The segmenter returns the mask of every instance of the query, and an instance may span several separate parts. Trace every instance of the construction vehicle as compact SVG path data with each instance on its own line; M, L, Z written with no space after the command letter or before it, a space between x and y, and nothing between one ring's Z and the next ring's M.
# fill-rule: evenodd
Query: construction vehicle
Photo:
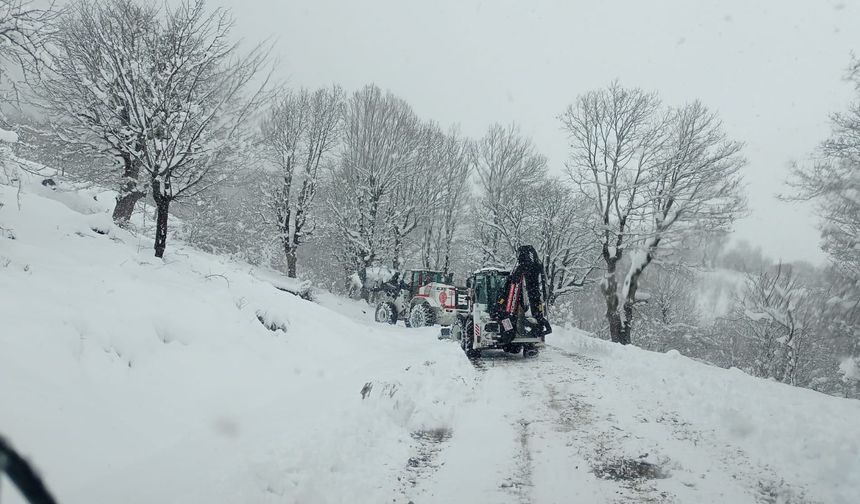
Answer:
M397 274L378 290L385 293L385 298L376 305L375 320L382 323L396 324L398 320L404 320L407 327L421 327L439 324L449 325L455 322L458 314L465 312L468 308L463 289L453 285L453 274L430 270L408 270L401 274Z
M468 299L468 309L456 322L442 329L440 337L447 337L457 340L469 358L478 358L483 350L500 349L513 354L522 352L525 357L537 356L540 348L544 344L546 335L553 331L544 315L545 311L546 287L543 268L533 247L525 245L518 248L518 263L512 272L497 268L484 268L475 272L467 281Z
M474 273L467 281L468 299L469 305L466 313L461 315L455 323L443 326L441 332L441 337L450 338L458 341L469 359L480 357L482 350L498 349L515 354L521 352L527 357L535 357L545 342L545 337L548 332L543 325L520 308L515 313L514 321L507 318L500 320L492 315L492 308L499 298L511 272L495 268L484 268ZM513 334L505 330L504 324L510 324Z

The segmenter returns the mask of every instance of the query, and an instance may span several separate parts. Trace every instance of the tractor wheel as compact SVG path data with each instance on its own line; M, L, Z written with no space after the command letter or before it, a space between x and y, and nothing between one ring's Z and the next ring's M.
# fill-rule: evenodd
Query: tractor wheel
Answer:
M397 311L394 303L385 300L377 305L375 313L375 318L376 322L382 323L395 324L397 320Z
M481 357L481 350L472 348L472 344L474 337L474 328L473 321L469 318L463 325L462 333L460 341L461 346L468 359L476 359Z
M471 349L471 345L474 335L473 337L474 332L473 323L471 318L463 323L459 342L462 349L467 352Z
M420 303L413 306L409 316L409 320L411 327L420 327L431 326L436 323L436 317L431 307L426 303Z

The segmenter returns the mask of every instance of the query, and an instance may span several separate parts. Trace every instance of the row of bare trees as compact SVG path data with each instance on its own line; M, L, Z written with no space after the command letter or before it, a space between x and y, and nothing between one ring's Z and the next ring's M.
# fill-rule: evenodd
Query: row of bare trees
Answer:
M655 94L616 85L582 95L560 117L572 143L567 179L549 177L547 160L516 126L492 125L484 137L474 142L418 118L406 101L372 84L349 95L337 88L266 93L266 49L260 45L242 53L230 35L232 21L227 10L207 10L201 0L160 8L134 0L79 1L57 15L44 53L48 62L31 93L68 149L114 159L119 168L115 220L124 226L141 198L151 197L156 207L155 252L164 255L171 203L189 196L198 201L202 192L254 165L256 187L264 196L252 213L269 224L266 228L282 251L288 275L296 276L300 246L312 236L318 223L332 237L333 251L345 272L364 274L368 268L385 264L398 271L408 264L449 270L454 266L454 244L460 240L468 253L465 267L510 263L517 245L534 243L546 267L552 299L595 281L596 260L602 257L603 289L612 340L629 343L639 279L648 264L686 235L728 226L744 208L739 189L740 144L726 140L717 117L698 102L680 108L664 107ZM623 257L633 258L625 274L619 268ZM324 201L318 201L319 184L324 184ZM261 121L251 113L267 110ZM265 110L263 99L275 105Z
M75 159L87 179L117 187L114 221L126 227L142 200L155 203L155 255L165 254L170 213L181 215L185 240L252 261L282 268L288 276L313 278L335 287L351 276L364 281L369 269L421 267L462 274L485 265L511 266L519 244L534 244L547 271L550 305L567 306L579 323L607 333L612 341L662 350L681 348L695 356L789 383L831 391L836 374L856 389L860 380L860 169L860 103L832 117L833 131L811 163L795 165L790 198L816 201L823 223L821 239L833 265L825 270L799 271L787 265L770 265L752 248L720 252L733 222L747 210L742 189L743 145L728 137L717 115L700 102L667 106L656 93L614 84L579 95L557 118L569 141L569 156L563 170L553 167L517 125L492 124L481 138L473 139L418 117L406 101L372 83L352 93L335 86L313 90L270 86L267 47L260 45L243 50L232 38L230 13L193 0L158 8L139 0L76 0L63 9L37 8L29 0L0 0L0 83L6 84L0 105L23 99L39 108L40 120L30 131L33 144L48 145L58 161ZM748 273L726 314L709 325L698 317L697 267L712 267L721 261ZM860 64L854 61L847 76L860 92ZM3 114L1 128L12 124Z
M149 196L156 206L155 255L164 254L171 203L186 197L195 203L184 213L194 225L190 234L213 244L231 241L229 235L242 236L233 249L275 246L288 276L298 276L302 246L311 246L304 256L318 256L321 247L345 277L382 265L398 270L412 265L459 272L489 264L509 265L518 244L533 243L546 267L552 301L592 283L600 283L608 331L613 341L631 343L636 310L646 301L639 293L643 275L652 262L669 271L678 249L697 236L724 232L745 209L740 183L742 144L727 137L717 116L700 103L665 106L656 94L615 84L580 95L558 118L571 143L564 177L551 176L547 160L516 125L492 125L483 137L474 141L420 118L403 99L372 84L350 94L338 87L267 91L266 48L260 45L243 52L231 38L232 19L223 9L207 10L201 0L160 8L133 0L77 1L56 15L24 10L25 2L6 0L4 5L22 12L20 19L42 20L45 37L13 38L0 51L44 63L30 93L68 150L116 159L118 195L114 218L125 225L140 200ZM798 172L810 198L826 190L811 183L824 166ZM832 156L849 151L851 135L843 134L826 146ZM829 170L851 171L846 161L826 165ZM851 131L851 115L837 118L844 131Z

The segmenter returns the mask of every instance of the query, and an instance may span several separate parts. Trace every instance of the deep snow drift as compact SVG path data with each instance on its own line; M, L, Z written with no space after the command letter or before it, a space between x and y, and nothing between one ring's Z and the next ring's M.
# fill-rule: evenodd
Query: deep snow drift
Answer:
M46 188L30 181L19 197L14 187L0 185L0 225L15 237L0 239L0 432L37 465L61 503L167 503L538 502L860 502L860 401L840 399L704 365L673 352L663 355L611 344L559 327L540 358L529 360L491 355L473 367L453 343L436 340L437 330L373 324L369 307L322 292L312 303L275 288L277 274L209 255L171 241L164 261L152 257L151 240L114 227L110 220L111 194ZM636 480L617 476L616 460L637 461L655 471ZM6 480L0 487L0 503L21 502Z

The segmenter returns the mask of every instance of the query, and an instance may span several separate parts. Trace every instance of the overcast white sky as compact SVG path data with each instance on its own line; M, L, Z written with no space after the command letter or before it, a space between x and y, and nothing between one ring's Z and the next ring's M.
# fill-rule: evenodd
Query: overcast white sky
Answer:
M580 92L605 85L617 78L625 85L657 90L665 101L675 105L697 98L720 113L730 137L746 142L746 172L752 215L736 225L736 235L762 247L773 258L822 261L816 220L809 207L778 202L773 195L783 190L789 160L805 158L829 132L828 114L846 107L854 92L842 79L852 50L860 53L860 0L733 0L711 1L669 0L534 0L530 1L428 0L210 0L212 4L232 7L237 21L237 34L250 41L276 37L281 76L294 86L321 86L338 82L350 91L372 81L406 99L421 117L433 119L445 126L458 123L466 134L479 138L491 122L518 122L560 173L566 157L566 143L556 117Z

